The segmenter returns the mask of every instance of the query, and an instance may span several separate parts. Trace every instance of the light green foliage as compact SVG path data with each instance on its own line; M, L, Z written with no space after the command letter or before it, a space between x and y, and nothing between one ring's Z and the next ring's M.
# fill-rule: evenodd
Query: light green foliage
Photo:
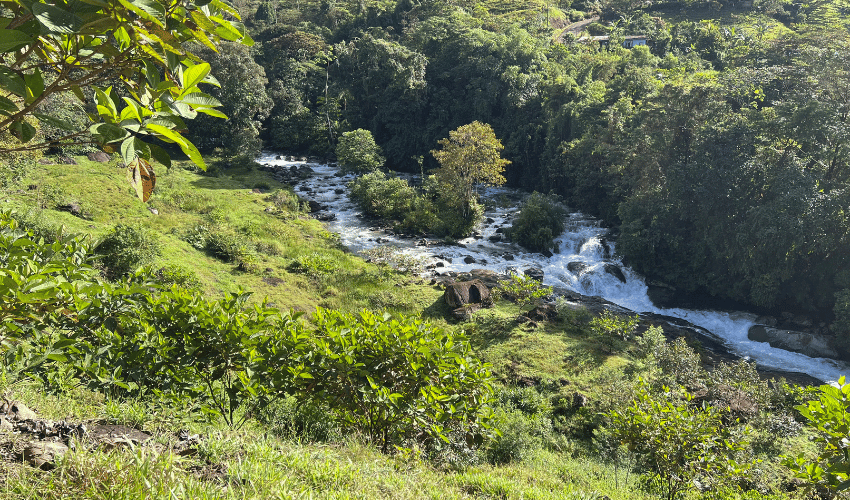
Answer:
M606 309L600 314L590 321L590 327L593 334L600 338L609 337L615 337L624 340L630 340L639 322L639 315L631 317L627 316L623 317Z
M733 485L736 478L743 477L750 464L739 464L734 459L735 453L744 449L746 432L723 423L720 412L708 405L698 406L690 404L691 395L683 389L681 395L666 388L662 394L652 394L648 386L641 380L634 402L627 408L614 410L609 413L611 434L638 456L639 464L656 483L665 498L673 500L683 492L696 487L696 482L707 487L716 484Z
M560 202L557 197L533 192L524 202L518 215L514 218L508 234L512 240L533 251L545 251L552 248L554 239L564 233L567 211Z
M501 282L492 292L496 298L503 296L515 301L521 306L525 306L529 304L535 303L544 297L551 295L554 292L552 286L543 286L541 282L525 274L511 273L509 279Z
M555 435L552 425L552 405L545 396L540 394L533 388L503 388L496 394L496 408L494 425L500 433L487 444L485 455L488 461L495 464L503 464L522 461L527 458L535 451L554 441Z
M209 76L210 66L187 50L188 42L197 41L211 48L221 39L251 43L235 9L223 0L204 2L203 7L193 2L177 4L162 0L135 2L108 0L81 8L75 4L14 1L5 2L8 22L0 35L0 52L5 55L0 83L2 89L0 129L9 129L20 144L6 150L40 149L50 144L74 142L88 133L106 151L120 151L138 183L152 176L149 161L154 160L170 165L168 154L153 142L153 138L176 144L194 162L203 168L204 162L194 145L180 134L186 127L184 120L195 118L198 113L226 117L216 109L221 103L199 89L201 83L217 83ZM88 130L79 130L73 122L37 110L45 100L55 94L72 93L85 104L88 88L93 88L97 108L87 115L95 124ZM28 119L33 117L55 128L65 129L65 135L40 144L28 144L36 135L36 129ZM147 200L153 181L145 180L146 189L139 189L140 198ZM120 85L124 95L120 99L114 87L97 88L114 83Z
M303 363L309 367L310 378L298 379L297 397L328 404L342 426L362 432L386 452L393 445L409 445L418 443L432 449L439 449L444 446L474 448L481 445L490 433L488 424L492 413L488 405L492 397L488 367L471 354L469 344L462 333L455 334L416 320L364 311L355 315L319 309L313 318L318 330L314 346L305 355Z
M837 386L822 385L817 399L796 407L809 424L817 433L816 439L821 446L817 457L813 460L803 456L788 459L786 464L792 469L797 476L806 480L813 485L822 485L836 492L850 488L850 449L847 444L850 432L850 387L843 376L839 380Z
M336 156L341 168L343 172L366 173L380 169L383 165L386 159L382 156L382 150L375 142L371 134L368 130L360 129L342 133L336 148Z
M112 228L93 248L94 260L103 270L106 277L111 280L116 280L131 273L141 266L151 262L160 255L161 247L156 238L147 231L139 227L121 223Z
M439 140L441 150L432 150L431 154L440 162L440 167L435 174L439 183L440 195L447 205L452 205L460 210L460 215L465 219L471 219L475 214L474 206L477 198L475 188L477 184L500 185L506 181L503 176L504 168L511 162L500 157L500 152L504 147L489 124L474 121L449 132L449 137Z

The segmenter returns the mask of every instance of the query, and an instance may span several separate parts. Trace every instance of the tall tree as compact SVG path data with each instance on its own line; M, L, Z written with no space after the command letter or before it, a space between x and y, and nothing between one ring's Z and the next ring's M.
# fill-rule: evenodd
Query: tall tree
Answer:
M500 151L504 148L489 124L475 121L449 132L449 137L439 140L442 149L430 151L441 165L436 174L443 198L448 194L458 202L462 217L467 218L471 216L477 200L475 189L476 184L499 185L504 184L503 168L511 162L500 157Z
M273 103L266 92L266 78L264 69L255 62L246 46L234 43L223 43L217 53L205 48L197 53L211 64L211 72L218 80L221 87L210 92L213 96L223 103L222 110L228 117L227 121L215 120L201 116L192 136L201 149L210 149L221 146L227 154L235 156L255 156L261 151L260 129L263 120L269 116Z

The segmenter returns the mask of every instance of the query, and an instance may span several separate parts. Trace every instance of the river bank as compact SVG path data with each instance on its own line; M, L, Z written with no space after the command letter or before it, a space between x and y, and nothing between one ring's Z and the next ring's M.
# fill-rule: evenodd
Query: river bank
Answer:
M647 317L653 315L687 321L691 330L704 331L704 344L722 347L729 355L751 359L765 370L778 370L789 374L798 373L824 381L834 381L850 370L844 362L825 358L812 357L772 347L769 343L750 339L748 333L759 317L756 313L657 307L650 298L649 287L643 278L621 262L615 251L615 242L601 221L577 212L568 214L565 232L556 239L556 251L550 256L528 252L503 238L503 234L527 193L509 188L489 188L481 192L486 208L483 222L470 237L454 242L423 238L410 238L390 232L365 218L347 196L347 186L354 176L341 175L334 166L266 152L257 160L268 172L283 172L300 196L309 202L316 217L327 222L329 230L339 233L341 243L356 253L379 247L389 247L394 251L423 261L433 274L462 273L481 268L504 274L529 268L537 268L543 272L543 283L586 297L598 297L617 306Z

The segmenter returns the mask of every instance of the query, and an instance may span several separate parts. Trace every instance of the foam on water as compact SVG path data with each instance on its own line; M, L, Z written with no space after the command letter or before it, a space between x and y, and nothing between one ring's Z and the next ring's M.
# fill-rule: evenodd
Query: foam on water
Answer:
M339 176L336 168L325 165L309 164L316 175L296 185L296 192L303 197L314 200L326 206L324 211L336 215L336 220L328 223L328 228L339 234L343 244L355 252L382 245L396 246L404 253L423 257L432 262L442 261L441 271L467 271L484 268L501 273L533 267L541 268L545 272L544 283L569 289L584 295L598 296L638 313L650 312L680 318L707 330L716 336L733 352L743 357L748 357L763 366L789 371L803 372L825 381L834 381L850 371L849 365L829 359L815 358L771 347L766 343L748 340L747 333L757 317L752 313L658 308L650 302L644 279L614 257L614 242L606 238L607 231L598 220L579 213L573 213L568 216L565 232L556 241L559 252L548 258L540 254L527 252L517 245L489 240L500 227L508 227L525 194L509 188L487 188L481 193L487 207L485 217L488 221L478 228L478 236L460 240L460 246L433 241L426 246L416 246L416 242L387 234L378 228L371 227L347 196L347 185L354 179L351 175ZM273 154L265 153L258 160L261 164L290 165L303 163L277 160ZM627 280L624 284L605 267L616 266ZM336 194L344 188L344 194Z

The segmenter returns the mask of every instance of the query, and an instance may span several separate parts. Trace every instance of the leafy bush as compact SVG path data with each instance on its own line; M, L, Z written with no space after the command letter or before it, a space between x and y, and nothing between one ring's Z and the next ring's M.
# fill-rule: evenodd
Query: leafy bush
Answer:
M818 456L813 459L804 456L786 457L786 464L799 478L803 478L811 484L824 486L834 491L846 490L850 485L850 456L848 452L847 440L850 432L850 386L842 375L838 382L838 386L826 385L820 386L818 399L796 407L817 433L816 440L821 446Z
M296 194L289 190L283 189L279 189L270 194L266 199L266 201L271 202L278 210L282 210L294 213L300 212L302 209L301 202Z
M526 459L534 450L545 448L561 449L563 437L556 433L553 426L553 407L550 399L533 388L510 387L501 389L496 396L496 412L493 425L499 430L499 435L489 442L485 450L485 455L488 461L495 464L502 464Z
M385 159L382 155L382 150L375 142L371 134L368 130L360 129L342 133L336 148L336 154L340 167L344 172L365 173L377 170L383 166Z
M511 273L509 279L500 282L498 286L493 289L494 298L505 297L515 301L521 306L533 303L544 297L551 295L554 289L550 286L544 286L537 280L529 276L523 274Z
M289 389L301 370L294 361L308 338L294 315L281 315L277 310L261 305L245 308L248 293L240 292L215 301L206 301L199 292L178 288L149 293L144 286L119 314L108 317L102 307L93 306L79 313L82 319L107 318L102 328L70 332L67 340L74 343L65 353L91 387L111 391L153 391L178 400L193 399L200 402L202 410L209 414L222 416L229 425L239 427L263 400ZM128 301L127 290L114 290L113 299ZM240 415L237 410L244 406L247 410Z
M375 171L359 177L349 185L349 197L367 214L386 219L402 220L409 216L414 210L416 205L416 199L420 196L414 188L410 186L406 180L395 177L388 178L383 172Z
M339 269L336 261L326 256L314 252L313 254L306 255L294 260L287 268L287 270L294 273L305 274L314 277L326 276L335 272Z
M639 318L636 314L634 317L622 317L608 310L604 310L601 314L592 319L589 324L591 333L608 348L612 348L617 339L625 341L630 340L639 322Z
M216 224L211 225L203 224L197 224L187 230L182 238L195 248L206 252L212 256L226 262L236 263L242 271L256 271L258 259L255 251L256 247L249 239L224 225Z
M751 464L739 464L734 459L735 454L745 448L746 440L734 428L723 424L720 412L710 406L694 407L689 404L692 395L683 390L682 399L665 387L662 395L654 396L650 391L648 385L641 381L636 397L631 406L624 409L611 411L608 415L611 420L610 430L613 436L635 453L641 466L668 500L673 500L683 491L694 488L697 483L707 487L716 484L731 485L733 479L740 478Z
M356 315L320 309L313 316L317 331L314 347L303 357L303 365L309 367L311 378L300 378L296 396L319 404L328 404L340 426L362 432L386 452L392 444L420 443L429 448L445 446L478 446L490 435L489 427L492 411L488 405L492 397L491 380L488 367L471 354L468 342L463 334L453 334L417 320L363 311Z
M164 285L176 285L191 289L197 289L202 285L195 272L190 269L174 264L168 264L158 269L153 273L156 281Z
M158 241L144 229L127 225L122 223L117 225L104 236L95 246L93 251L98 263L102 268L106 277L111 280L115 280L127 275L142 265L150 262L160 255L160 246Z
M564 232L567 214L567 210L560 202L557 196L541 194L535 191L525 200L508 233L509 238L532 251L548 251L553 247L555 238L559 236Z

